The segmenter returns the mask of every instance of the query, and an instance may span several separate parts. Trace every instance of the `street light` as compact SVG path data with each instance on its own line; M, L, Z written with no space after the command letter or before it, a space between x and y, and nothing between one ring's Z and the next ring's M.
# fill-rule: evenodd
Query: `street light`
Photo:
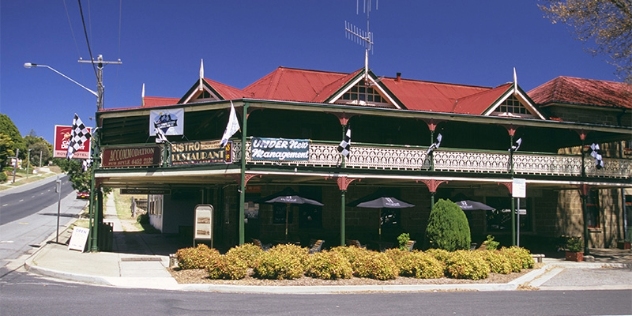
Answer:
M24 68L47 68L79 86L97 97L96 107L97 105L97 111L103 110L103 102L104 88L102 80L103 76L103 67L107 64L122 64L121 60L115 61L104 61L102 55L98 55L97 60L87 60L79 59L79 63L87 63L96 64L97 68L96 74L97 78L97 91L94 91L86 87L78 82L55 69L47 65L31 63L25 63ZM91 228L92 240L91 250L94 252L98 251L97 235L98 226L97 222L98 218L98 208L96 207L95 184L95 171L97 164L91 169L90 190L89 212L91 220L90 227ZM98 129L98 125L93 131L93 139L91 142L91 158L94 164L99 159L98 148L98 138L96 134Z
M42 68L47 68L72 82L81 87L85 90L89 92L98 98L99 98L99 94L96 92L86 87L80 83L62 73L55 69L47 65L32 63L24 63L24 67L28 69L33 68L39 67Z

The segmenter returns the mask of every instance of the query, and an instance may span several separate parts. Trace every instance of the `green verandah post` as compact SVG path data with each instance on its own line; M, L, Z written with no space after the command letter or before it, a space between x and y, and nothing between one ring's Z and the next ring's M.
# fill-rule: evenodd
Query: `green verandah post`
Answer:
M243 245L245 241L244 205L245 203L246 181L245 177L246 165L246 152L247 130L247 118L248 104L247 102L243 104L242 121L242 126L241 149L241 168L240 191L239 214L238 220L239 234L239 245Z

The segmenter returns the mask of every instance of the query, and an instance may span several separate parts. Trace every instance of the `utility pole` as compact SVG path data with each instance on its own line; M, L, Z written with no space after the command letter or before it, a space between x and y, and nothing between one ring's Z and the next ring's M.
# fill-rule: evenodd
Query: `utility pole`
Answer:
M16 154L14 158L15 158L14 163L13 178L12 183L16 183L15 182L17 167L19 153L19 149L20 148L16 149Z
M95 188L95 171L99 166L100 159L99 154L100 150L98 132L99 126L95 116L95 127L93 130L93 136L91 142L91 155L92 165L91 170L90 189L89 212L91 219L91 226L92 242L89 248L93 252L98 252L98 228L100 223L98 223L99 216L98 212L99 208L96 206L97 200L97 191L100 192L100 187ZM98 55L97 60L87 60L79 59L78 63L85 63L96 64L97 68L97 90L96 94L97 100L97 112L103 110L104 100L103 69L105 65L111 64L118 65L122 64L121 60L113 61L104 61L102 55Z
M103 110L104 98L103 72L104 65L111 64L118 65L122 64L121 60L113 61L104 61L102 55L98 55L97 60L87 60L79 59L78 62L81 63L97 64L97 94L96 92L97 100L97 111Z

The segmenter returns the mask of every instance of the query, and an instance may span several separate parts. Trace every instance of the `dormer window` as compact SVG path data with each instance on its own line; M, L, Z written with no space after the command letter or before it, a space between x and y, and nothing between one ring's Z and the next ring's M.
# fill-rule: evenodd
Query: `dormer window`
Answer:
M381 106L388 105L385 99L373 88L362 85L356 85L348 90L341 98L342 102L349 104L365 104Z
M508 113L515 114L521 116L520 114L524 114L528 115L530 114L528 110L513 96L511 96L498 106L496 112L504 113Z

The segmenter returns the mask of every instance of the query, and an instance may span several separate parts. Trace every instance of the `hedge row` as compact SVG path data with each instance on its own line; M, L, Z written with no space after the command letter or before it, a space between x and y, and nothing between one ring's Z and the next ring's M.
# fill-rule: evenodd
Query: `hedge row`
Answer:
M432 279L444 277L475 280L487 278L490 272L505 274L533 268L534 262L528 250L518 247L503 248L499 250L460 250L449 252L445 250L433 249L425 251L407 251L392 249L382 253L355 247L339 247L313 254L308 254L308 249L293 245L278 245L265 252L253 244L245 244L231 249L224 255L204 245L199 245L194 248L179 249L176 254L180 269L206 269L210 279L241 279L246 277L249 268L253 269L253 277L263 279L295 279L305 276L322 279L346 279L356 277L384 280L394 279L399 276L426 279Z

